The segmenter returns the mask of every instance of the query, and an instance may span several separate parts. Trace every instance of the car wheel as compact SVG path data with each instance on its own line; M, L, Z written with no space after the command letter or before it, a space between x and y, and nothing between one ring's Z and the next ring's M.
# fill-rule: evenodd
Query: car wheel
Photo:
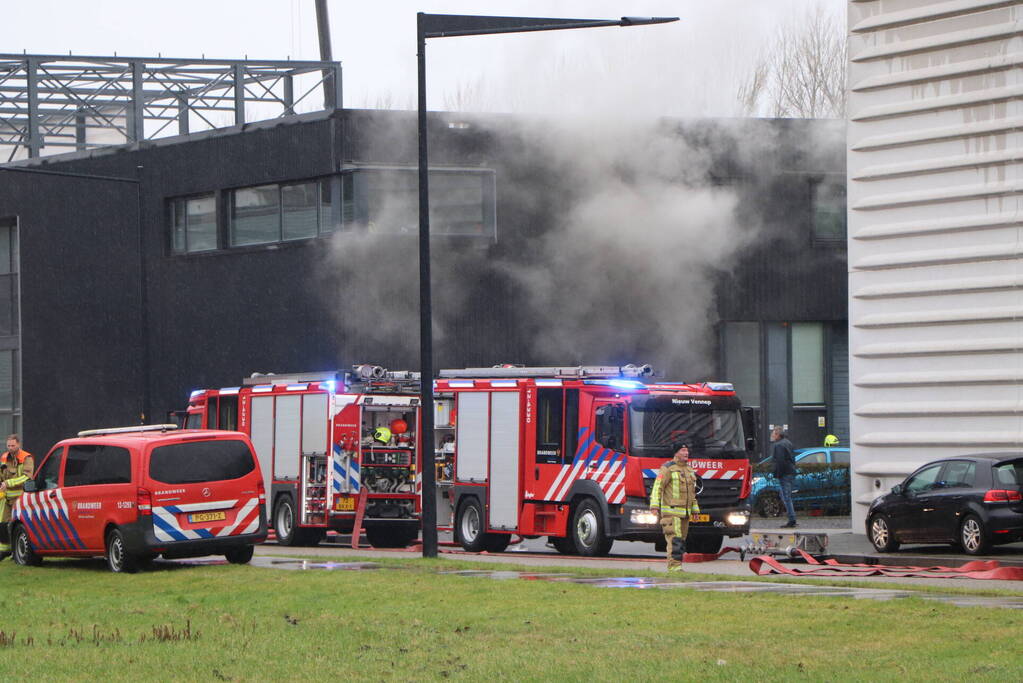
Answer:
M484 519L482 509L478 499L471 497L465 499L459 507L456 517L455 535L457 541L464 550L471 552L479 552L485 549L485 542Z
M18 525L15 530L13 540L13 561L17 564L23 566L39 566L42 562L42 558L35 553L30 540L27 530L24 526Z
M107 536L106 547L106 556L108 567L112 572L119 573L133 573L138 570L137 559L128 552L124 540L122 532L115 528L110 531Z
M230 564L246 564L250 562L254 553L254 545L247 545L241 547L233 548L225 552L225 557Z
M965 517L961 523L959 536L960 542L959 544L963 551L971 555L979 555L985 553L988 549L990 545L986 530L981 520L976 515L970 514Z
M869 530L870 541L878 552L893 552L899 549L900 543L894 539L893 531L887 518L881 515L876 515L870 519Z
M784 507L779 494L773 491L769 491L762 494L756 506L757 512L760 516L765 518L774 517L779 517L783 514Z
M603 520L600 509L596 502L591 498L587 498L578 504L572 517L570 538L576 555L591 557L607 555L613 543L613 539L608 538L605 532Z

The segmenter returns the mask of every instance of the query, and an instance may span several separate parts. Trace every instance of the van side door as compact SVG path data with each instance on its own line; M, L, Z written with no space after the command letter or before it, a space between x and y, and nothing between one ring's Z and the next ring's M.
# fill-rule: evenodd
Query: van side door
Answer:
M98 444L69 444L65 460L63 493L71 523L85 549L91 551L102 551L105 546L105 527L107 522L118 515L118 504L135 500L135 489L132 485L131 454L127 448Z

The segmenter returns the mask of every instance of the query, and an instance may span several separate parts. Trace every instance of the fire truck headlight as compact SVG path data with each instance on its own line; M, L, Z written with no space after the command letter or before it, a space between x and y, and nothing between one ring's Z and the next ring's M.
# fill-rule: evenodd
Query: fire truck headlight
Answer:
M732 512L728 514L726 520L729 525L734 526L743 526L748 522L749 516L749 512L738 511L740 512Z
M631 523L639 525L656 525L659 521L659 517L658 513L652 510L635 509L630 512L630 519Z

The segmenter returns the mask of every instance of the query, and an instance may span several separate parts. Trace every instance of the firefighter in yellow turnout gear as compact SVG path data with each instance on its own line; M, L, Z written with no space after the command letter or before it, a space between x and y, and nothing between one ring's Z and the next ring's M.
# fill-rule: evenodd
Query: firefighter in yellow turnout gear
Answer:
M20 438L16 433L7 437L7 449L0 457L0 560L6 558L11 553L10 527L11 511L22 491L23 484L34 476L34 460L31 454L21 448Z
M667 548L667 571L681 571L689 522L692 516L700 512L696 496L696 473L688 466L689 450L689 442L675 442L672 446L674 453L673 460L663 464L658 473L651 492L650 507L659 513L662 530L665 536Z

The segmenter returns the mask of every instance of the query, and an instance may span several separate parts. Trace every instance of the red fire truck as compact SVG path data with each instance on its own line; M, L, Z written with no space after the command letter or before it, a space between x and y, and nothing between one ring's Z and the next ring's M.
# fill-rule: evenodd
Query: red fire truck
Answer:
M467 550L503 551L513 535L548 536L560 553L606 555L615 539L664 543L655 515L646 507L656 471L671 456L669 443L683 435L703 443L689 461L698 475L701 516L691 523L688 547L693 552L716 552L725 537L743 536L749 529L750 452L755 446L752 410L743 409L730 383L649 383L650 366L615 366L466 368L440 371L435 387L434 418L438 521ZM370 544L380 547L402 547L418 537L421 511L419 373L387 371L377 366L361 365L348 372L254 376L238 387L192 392L186 427L236 429L250 436L266 479L271 517L280 544L317 544L329 529L349 533L354 527L360 494L366 496L363 525ZM382 440L373 436L380 427L392 431Z
M377 547L403 547L417 538L420 530L419 373L388 371L378 366L361 365L348 372L255 375L240 386L192 391L186 418L186 427L235 430L249 435L264 474L268 508L278 543L285 545L316 545L329 529L347 533L353 530L360 501L364 512L362 527L370 544Z
M738 537L749 531L750 453L755 447L752 409L743 409L731 383L647 383L639 380L652 374L649 366L631 367L503 367L442 370L436 383L435 409L438 527L450 529L465 550L503 551L513 534L530 537L547 536L562 553L590 556L608 554L614 539L645 541L664 547L657 516L647 506L656 471L670 456L670 443L685 435L699 443L689 462L699 477L698 492L701 514L692 520L687 547L691 552L717 552L724 537Z

